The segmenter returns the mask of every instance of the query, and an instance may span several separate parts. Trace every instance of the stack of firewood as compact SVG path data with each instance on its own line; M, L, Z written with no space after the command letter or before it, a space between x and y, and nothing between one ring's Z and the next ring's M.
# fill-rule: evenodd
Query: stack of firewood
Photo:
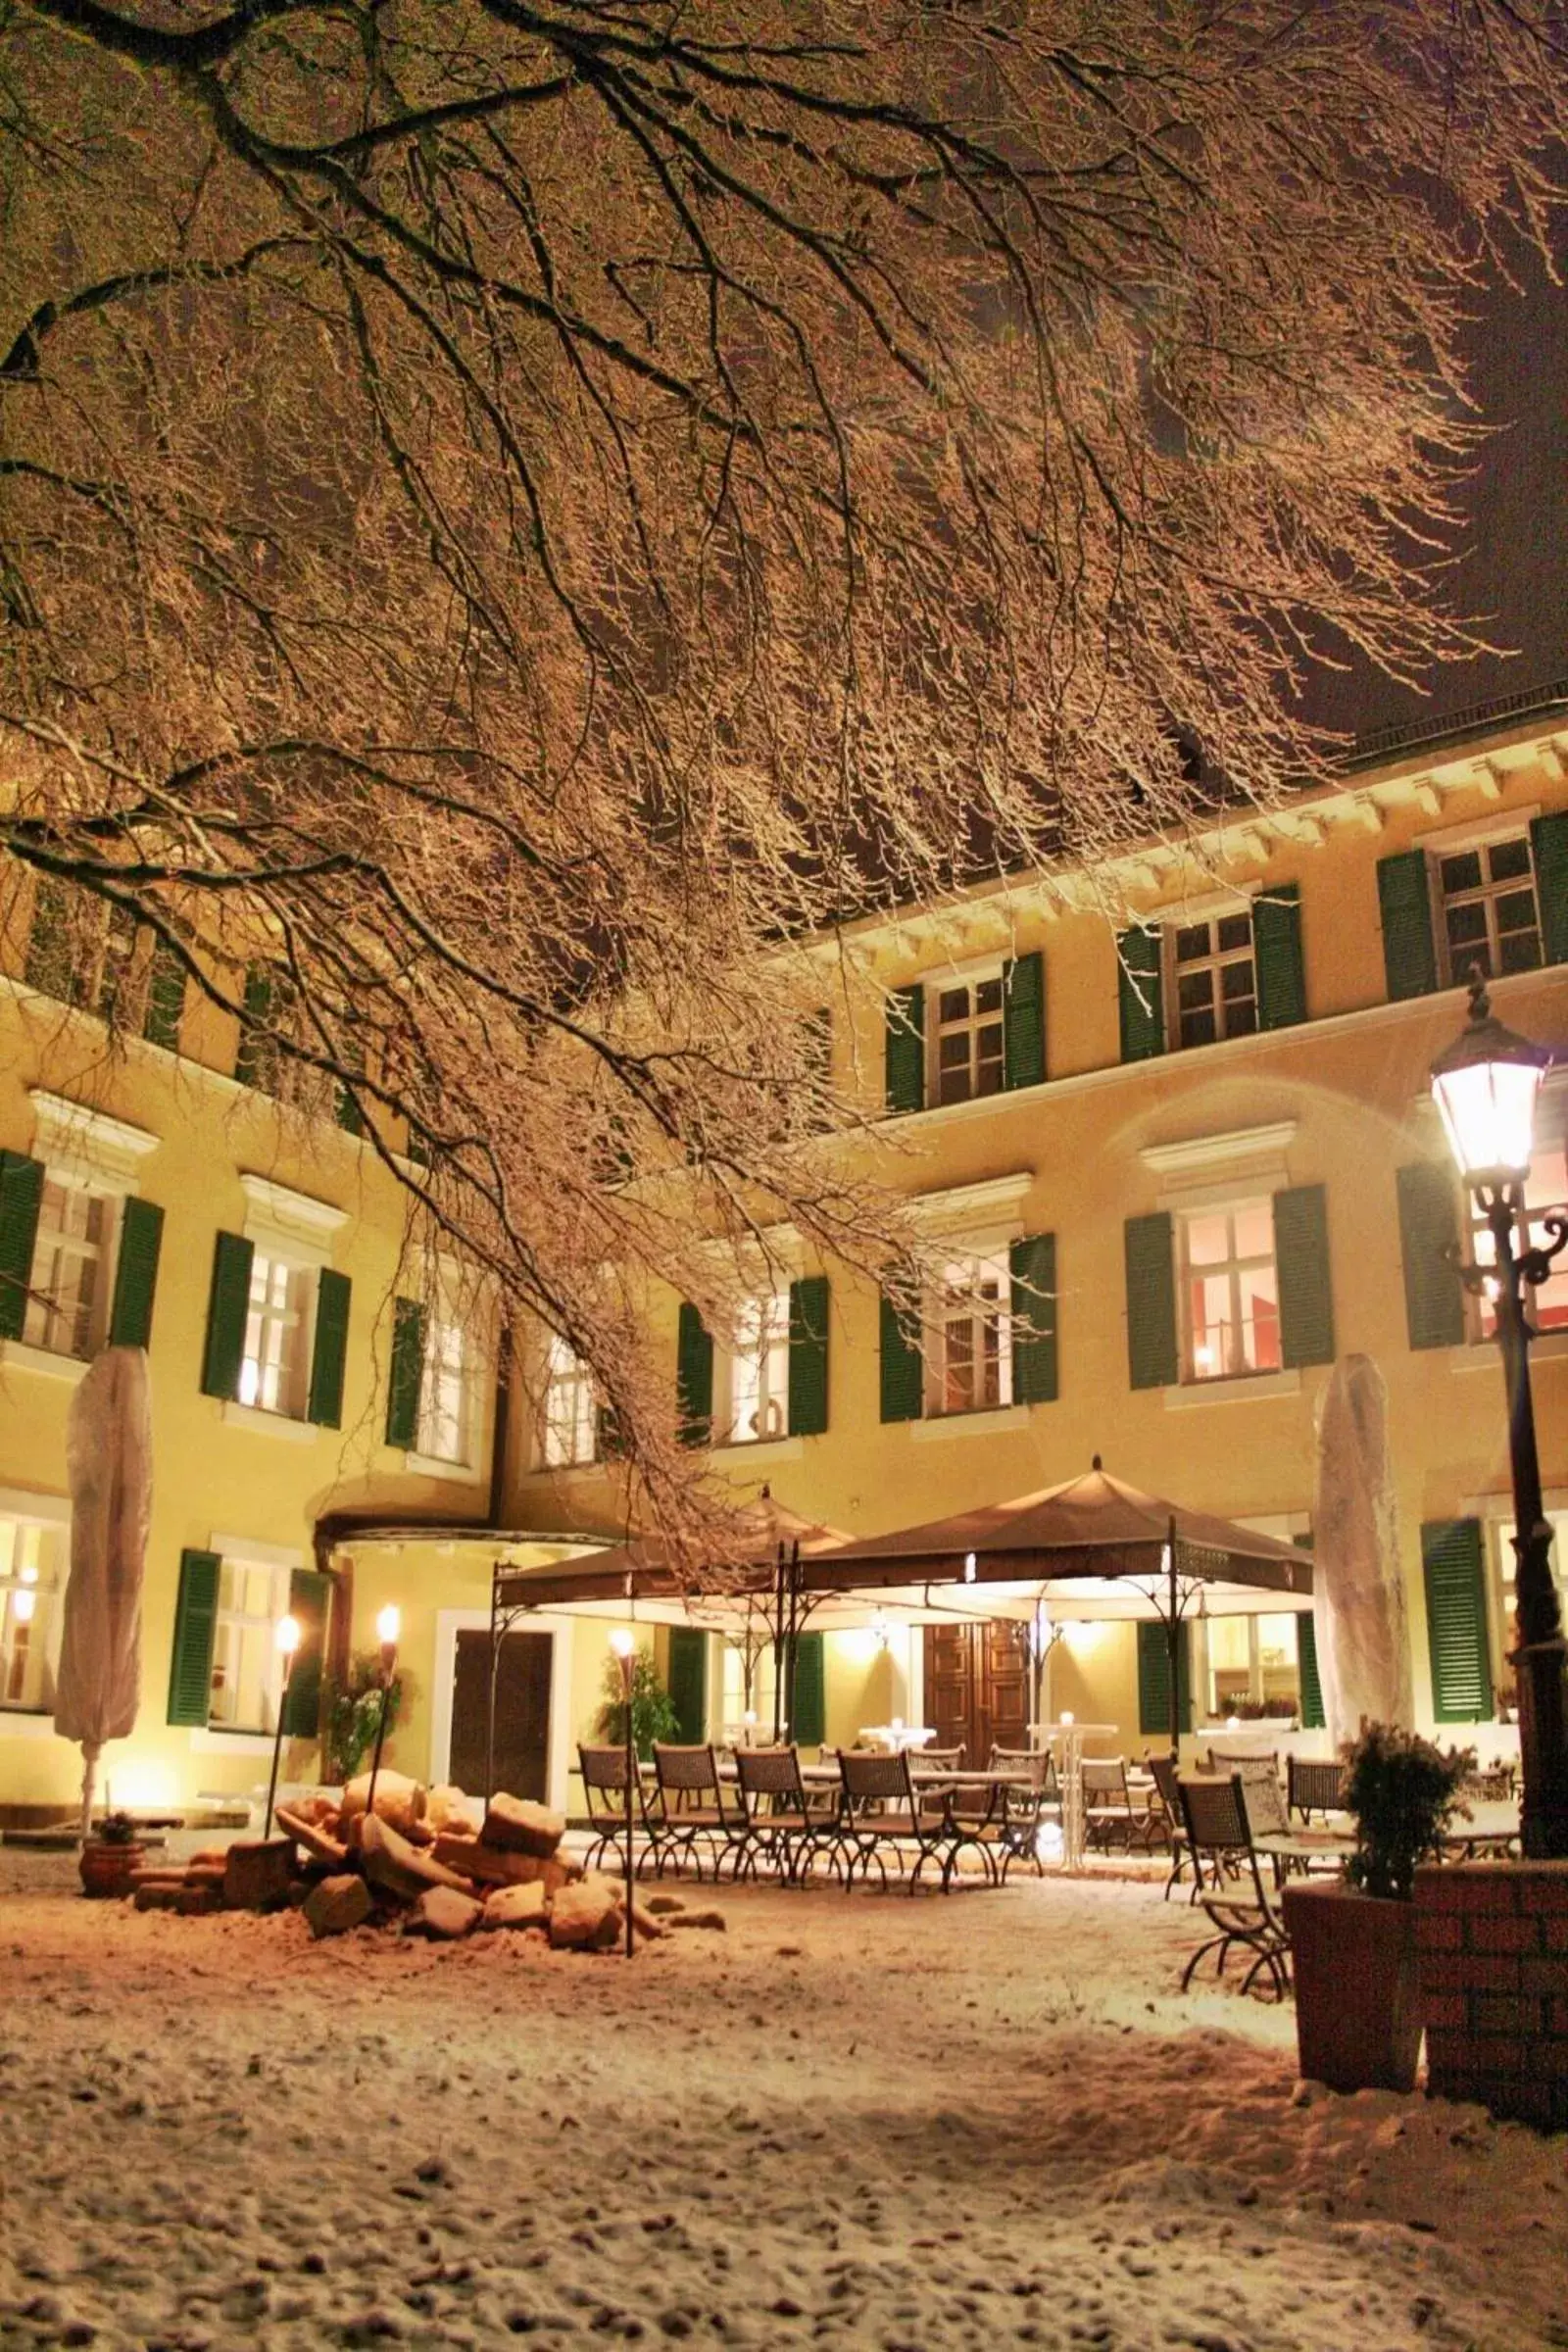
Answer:
M561 1853L565 1817L536 1802L499 1793L489 1801L477 1832L461 1789L424 1787L385 1769L376 1777L373 1813L368 1809L369 1775L276 1811L277 1836L200 1852L187 1862L138 1870L130 1876L135 1906L197 1915L223 1909L267 1910L298 1905L318 1938L371 1922L398 1923L408 1932L452 1940L479 1930L531 1930L557 1947L608 1950L625 1942L625 1884L587 1871ZM663 1934L663 1922L632 1895L633 1936L649 1939Z

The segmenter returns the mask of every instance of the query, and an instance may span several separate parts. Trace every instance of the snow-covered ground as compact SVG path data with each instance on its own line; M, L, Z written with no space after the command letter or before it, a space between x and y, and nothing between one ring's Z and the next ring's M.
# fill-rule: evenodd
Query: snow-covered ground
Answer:
M1054 1881L942 1897L725 1889L728 1933L672 1936L635 1960L553 1954L515 1934L440 1948L374 1932L314 1947L299 1918L181 1920L75 1897L71 1858L0 1856L0 2342L168 2348L542 2342L913 2348L1029 2344L1120 2352L1391 2352L1404 2346L1497 2352L1568 2345L1568 2142L1491 2124L1479 2110L1372 2093L1345 2100L1296 2085L1293 2011L1175 1986L1199 1920L1149 1883Z

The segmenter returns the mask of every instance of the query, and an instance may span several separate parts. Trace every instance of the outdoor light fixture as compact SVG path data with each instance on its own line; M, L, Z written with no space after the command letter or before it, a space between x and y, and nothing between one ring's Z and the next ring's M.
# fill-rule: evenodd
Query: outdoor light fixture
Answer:
M366 1813L368 1818L373 1815L376 1785L384 1740L391 1684L394 1678L401 1626L401 1612L396 1604L385 1604L377 1614L376 1631L380 1648L380 1704Z
M1460 1176L1473 1192L1494 1239L1494 1264L1459 1268L1466 1287L1493 1298L1504 1371L1514 1512L1519 1646L1511 1655L1517 1678L1522 1775L1521 1844L1527 1858L1568 1858L1568 1722L1565 1718L1564 1642L1559 1602L1550 1563L1552 1531L1544 1515L1529 1369L1529 1344L1535 1333L1527 1312L1525 1289L1544 1283L1551 1263L1568 1243L1568 1213L1549 1212L1541 1219L1550 1239L1544 1247L1515 1245L1524 1208L1523 1184L1531 1163L1536 1102L1550 1055L1493 1017L1483 976L1477 969L1471 981L1469 1021L1461 1037L1432 1064L1432 1089Z
M264 1824L264 1842L270 1838L278 1778L281 1743L294 1658L301 1642L302 1631L299 1621L291 1614L286 1614L278 1620L274 1630L274 1646L280 1658L281 1677L276 1709L272 1757Z
M890 1629L887 1617L879 1611L873 1615L870 1630L875 1647L878 1652L886 1652L890 1644Z
M12 1611L15 1622L19 1625L29 1625L34 1618L37 1594L34 1590L24 1585L12 1592Z
M971 1551L965 1554L964 1563L964 1582L971 1584L976 1580L976 1554Z
M617 1661L621 1678L624 1711L625 1949L628 1960L633 1956L634 1805L633 1795L637 1770L633 1727L633 1666L635 1640L630 1630L617 1628L609 1637L610 1646Z

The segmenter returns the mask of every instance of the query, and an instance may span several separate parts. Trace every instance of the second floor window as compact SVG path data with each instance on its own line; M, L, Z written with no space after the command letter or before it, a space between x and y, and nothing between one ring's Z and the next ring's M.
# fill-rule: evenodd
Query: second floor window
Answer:
M1004 1060L1004 980L1000 969L945 987L937 992L933 1041L932 1101L942 1105L1001 1093L1005 1083Z
M1180 1049L1254 1033L1258 1026L1257 993L1252 918L1250 912L1221 915L1176 928L1171 938L1171 961L1174 980L1172 1044Z
M746 1300L738 1316L730 1361L731 1443L743 1443L781 1438L788 1433L789 1301L787 1293L765 1295Z
M1544 957L1530 838L1524 833L1437 856L1435 861L1442 919L1442 938L1449 981L1459 985L1477 963L1487 978L1539 968Z
M929 1350L925 1410L933 1416L999 1408L1011 1402L1011 1306L1009 1270L1005 1261L966 1257L950 1262L933 1308L934 1345Z
M437 1312L430 1316L425 1327L425 1349L416 1451L433 1460L462 1464L468 1460L469 1399L469 1367L464 1324L453 1316Z
M295 1418L303 1417L308 1359L307 1343L314 1271L257 1250L252 1259L248 1314L237 1399L242 1404Z
M1180 1224L1186 1313L1183 1377L1196 1383L1277 1370L1283 1364L1273 1207L1269 1198L1258 1199L1187 1213Z
M566 1340L558 1335L552 1338L548 1351L542 1438L543 1460L546 1467L570 1467L589 1463L596 1457L597 1406L592 1374Z
M23 1334L25 1343L56 1354L83 1359L92 1356L105 1332L111 1276L110 1246L116 1203L112 1196L64 1182L52 1174L44 1177Z

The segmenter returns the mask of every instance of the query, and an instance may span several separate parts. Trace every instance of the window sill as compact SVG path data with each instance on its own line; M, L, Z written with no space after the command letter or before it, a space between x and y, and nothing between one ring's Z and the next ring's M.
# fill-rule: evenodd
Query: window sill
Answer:
M1487 1370L1499 1375L1501 1370L1501 1350L1494 1335L1448 1348L1447 1353L1450 1370L1463 1373ZM1531 1343L1530 1354L1532 1363L1568 1356L1568 1328L1556 1327L1544 1333Z
M1006 1406L945 1414L928 1415L907 1425L912 1437L919 1441L931 1441L979 1433L986 1434L1014 1429L1025 1429L1029 1423L1029 1406L1014 1402Z
M298 1444L312 1444L320 1433L318 1425L282 1414L245 1405L233 1400L224 1400L221 1409L221 1418L225 1424Z
M786 1435L780 1438L755 1439L731 1438L715 1442L710 1450L716 1454L743 1456L766 1464L801 1459L804 1453L803 1437Z
M1299 1369L1286 1370L1239 1378L1189 1383L1163 1389L1162 1394L1166 1409L1183 1409L1210 1404L1258 1401L1299 1395L1301 1383Z
M45 1739L55 1737L52 1710L39 1710L0 1707L0 1740L13 1739Z
M272 1735L238 1730L232 1731L192 1729L188 1735L192 1753L270 1757L274 1743Z
M74 1387L83 1378L88 1368L87 1359L69 1356L35 1347L17 1340L0 1341L0 1365L30 1371Z
M893 1111L883 1105L876 1122L905 1126L914 1124L940 1125L958 1122L1009 1106L1021 1099L1039 1094L1051 1082L1048 1078L1026 1086L1001 1090L994 1094L970 1098L963 1102L942 1104L926 1104L918 1111Z
M484 1473L473 1465L421 1454L412 1450L405 1450L402 1455L403 1468L409 1474L455 1484L473 1485L480 1483Z

